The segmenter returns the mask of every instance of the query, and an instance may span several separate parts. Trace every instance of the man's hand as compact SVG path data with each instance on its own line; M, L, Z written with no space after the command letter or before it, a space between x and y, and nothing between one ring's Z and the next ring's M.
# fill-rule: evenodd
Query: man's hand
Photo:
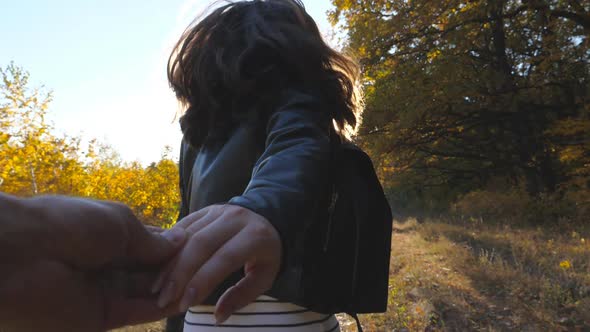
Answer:
M227 290L218 301L215 313L218 322L223 322L235 311L250 303L271 287L280 269L282 253L281 240L277 231L264 217L242 207L233 205L215 205L203 209L189 215L178 223L173 229L184 229L189 237L183 249L161 274L154 286L154 292L161 289L159 301L160 306L177 305L181 311L186 311L189 307L201 303L224 280L232 273L244 267L245 277L235 285Z
M147 296L147 288L153 280L153 272L169 259L184 242L185 236L182 228L162 233L151 232L143 226L126 206L114 203L56 196L51 196L20 200L0 193L0 330L17 331L100 331L124 325L159 319L177 310L163 310L158 307L154 298Z

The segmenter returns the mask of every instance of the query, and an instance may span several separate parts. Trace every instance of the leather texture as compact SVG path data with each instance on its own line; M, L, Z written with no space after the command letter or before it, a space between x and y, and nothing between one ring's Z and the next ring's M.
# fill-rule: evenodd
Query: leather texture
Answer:
M256 121L242 121L223 143L204 146L196 150L184 143L181 148L180 166L182 201L180 218L212 204L233 204L249 209L264 217L277 229L282 241L284 255L281 271L268 295L287 301L294 300L300 290L294 289L301 279L301 247L304 241L303 234L328 197L330 149L330 138L331 116L323 109L319 98L293 90L285 92L278 107L267 116L266 126ZM224 291L237 282L243 275L243 271L237 271L212 293L204 304L214 304Z

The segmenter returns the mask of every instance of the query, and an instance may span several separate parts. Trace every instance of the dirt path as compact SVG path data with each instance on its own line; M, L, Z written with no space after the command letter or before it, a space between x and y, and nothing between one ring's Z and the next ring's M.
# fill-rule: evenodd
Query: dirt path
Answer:
M399 275L403 276L406 296L410 303L410 321L415 320L418 326L420 321L427 324L425 329L438 329L462 331L469 330L510 330L518 327L518 331L527 330L535 330L534 326L519 326L520 320L516 314L517 308L511 308L503 298L502 290L480 286L462 270L462 263L470 264L471 257L465 255L466 248L462 248L453 243L426 245L417 232L397 232L396 237L396 247L393 252L399 261L394 263ZM441 254L441 249L447 252L454 252L454 256ZM427 319L422 321L421 316ZM449 248L443 247L449 244Z
M426 231L420 226L414 225L404 226L396 225L393 240L390 279L390 305L386 314L360 316L365 331L590 331L590 326L579 320L575 322L570 318L571 314L565 307L561 313L539 311L538 300L526 290L539 286L525 284L536 280L523 277L521 272L509 267L506 262L498 258L494 248L474 248L460 241L452 241L438 233ZM353 321L345 316L340 316L344 332L356 331Z

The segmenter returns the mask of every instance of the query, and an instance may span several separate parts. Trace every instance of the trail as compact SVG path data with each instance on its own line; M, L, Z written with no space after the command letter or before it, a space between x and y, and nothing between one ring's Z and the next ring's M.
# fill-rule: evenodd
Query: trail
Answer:
M486 251L480 248L480 252L464 243L451 241L436 234L430 239L425 239L425 233L415 230L421 226L412 225L407 227L396 225L393 237L390 276L390 304L387 314L361 315L364 331L532 331L590 331L590 327L582 325L567 326L565 318L563 322L545 322L537 309L528 305L526 295L520 296L512 291L511 282L521 282L515 278L512 281L507 269L498 269L489 253L494 250ZM339 315L344 332L356 331L354 321L345 315Z

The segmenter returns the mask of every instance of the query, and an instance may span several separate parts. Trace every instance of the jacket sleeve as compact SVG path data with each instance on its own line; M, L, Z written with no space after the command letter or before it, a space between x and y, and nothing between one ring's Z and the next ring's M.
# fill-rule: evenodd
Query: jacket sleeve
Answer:
M284 253L293 247L295 236L303 230L306 222L310 221L315 212L326 181L330 147L329 130L331 123L330 117L326 112L318 111L319 105L312 97L298 94L297 98L292 98L274 113L270 116L267 126L267 133L264 151L254 166L250 182L242 195L232 198L229 203L247 208L265 217L278 230L283 244Z
M179 208L179 214L177 220L179 221L188 215L189 205L187 199L187 188L184 187L186 182L185 177L190 175L185 174L186 165L184 164L188 161L185 160L186 148L184 140L181 143L179 161L178 165L179 167L179 181L180 199L181 197Z
M197 155L197 150L196 150L183 140L180 147L179 168L179 186L181 199L179 209L179 214L177 220L178 222L190 213L190 189L192 178L192 172Z

